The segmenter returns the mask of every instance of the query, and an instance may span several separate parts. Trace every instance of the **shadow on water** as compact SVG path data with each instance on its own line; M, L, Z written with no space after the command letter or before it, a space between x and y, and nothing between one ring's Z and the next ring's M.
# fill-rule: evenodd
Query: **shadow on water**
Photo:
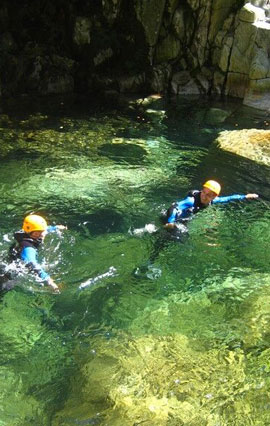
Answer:
M270 200L270 167L260 164L248 159L229 152L223 151L213 146L197 170L197 182L203 182L211 177L216 177L222 186L224 195L237 192L238 193L258 193L263 199ZM230 169L230 173L228 173L228 164Z
M100 207L102 208L97 208L95 212L82 215L78 214L80 213L75 214L73 218L69 218L69 222L71 226L81 232L85 232L86 229L88 229L92 236L101 235L107 233L121 232L125 232L126 228L126 224L125 219L122 213L117 211L112 208L104 208Z

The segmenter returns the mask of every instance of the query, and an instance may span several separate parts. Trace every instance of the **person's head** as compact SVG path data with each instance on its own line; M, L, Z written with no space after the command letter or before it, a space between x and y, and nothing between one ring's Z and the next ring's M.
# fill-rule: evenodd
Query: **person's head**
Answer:
M31 238L37 239L42 238L43 234L47 229L47 224L46 220L42 217L38 215L31 214L31 215L26 216L23 223L23 228L24 232L25 232L31 236Z
M201 192L200 199L201 197L201 202L206 205L208 204L215 198L220 194L221 188L220 184L217 182L213 180L208 180L203 184L203 188Z

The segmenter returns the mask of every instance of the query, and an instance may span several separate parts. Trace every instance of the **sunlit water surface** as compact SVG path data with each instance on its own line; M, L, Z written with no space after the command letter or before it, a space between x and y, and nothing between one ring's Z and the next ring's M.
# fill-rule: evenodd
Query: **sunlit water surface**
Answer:
M51 99L29 103L21 100L7 105L0 117L1 130L0 209L0 252L2 268L7 265L8 250L13 240L13 232L21 228L23 216L32 211L44 215L50 224L67 224L68 231L47 236L41 254L44 266L62 289L60 295L53 294L27 274L14 275L15 289L2 294L0 306L1 335L0 400L0 426L53 425L185 425L268 425L270 421L269 408L270 376L270 251L270 177L269 170L250 161L209 148L220 131L247 128L267 128L267 115L232 102L210 104L190 99L156 100L146 113L132 107L120 109L94 106L82 101ZM172 239L161 228L160 214L172 201L184 197L190 189L198 189L206 178L215 178L221 182L224 194L256 192L262 196L258 201L235 203L208 208L188 223L189 233L178 240ZM222 120L218 119L213 108L223 111Z

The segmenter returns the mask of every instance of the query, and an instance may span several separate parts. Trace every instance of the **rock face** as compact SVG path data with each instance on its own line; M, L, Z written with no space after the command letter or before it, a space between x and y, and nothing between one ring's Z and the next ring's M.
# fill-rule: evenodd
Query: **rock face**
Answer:
M233 29L233 37L227 33L222 37L222 30L218 36L219 43L215 59L216 64L224 76L220 78L219 71L215 73L215 80L221 80L225 94L242 98L244 98L244 103L248 105L260 107L263 109L269 109L270 105L270 63L269 56L270 34L270 23L267 22L265 11L261 8L253 6L251 3L247 3L238 13L233 23L230 27Z
M228 95L244 99L245 104L268 110L270 106L270 17L268 0L253 0L249 3L242 0L165 0L103 0L98 2L74 0L70 2L48 0L46 3L25 1L23 7L15 7L15 1L3 0L0 7L0 49L2 61L0 67L0 84L2 97L29 92L40 94L115 90L121 92L167 92L178 94Z

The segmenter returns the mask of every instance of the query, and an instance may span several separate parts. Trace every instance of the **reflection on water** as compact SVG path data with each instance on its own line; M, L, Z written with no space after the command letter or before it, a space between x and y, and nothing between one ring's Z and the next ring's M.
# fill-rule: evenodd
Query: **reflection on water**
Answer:
M62 288L61 295L52 294L26 274L18 277L15 289L2 295L0 310L1 324L1 357L0 380L2 387L0 425L75 425L79 424L126 425L145 423L150 425L217 424L246 424L269 424L269 403L265 395L269 392L269 297L270 289L269 218L270 214L269 169L209 148L220 130L240 128L265 128L267 122L263 113L229 102L210 105L187 99L156 101L146 113L132 108L119 110L55 100L49 106L45 102L20 107L7 105L1 117L0 221L1 225L0 254L2 266L6 264L13 233L20 228L24 214L34 211L44 215L50 223L65 223L69 229L60 236L48 235L41 254L50 273ZM172 201L181 197L208 177L215 177L222 182L225 193L257 192L262 196L259 201L238 203L210 208L202 212L188 224L188 232L184 237L171 239L161 226L160 214Z

